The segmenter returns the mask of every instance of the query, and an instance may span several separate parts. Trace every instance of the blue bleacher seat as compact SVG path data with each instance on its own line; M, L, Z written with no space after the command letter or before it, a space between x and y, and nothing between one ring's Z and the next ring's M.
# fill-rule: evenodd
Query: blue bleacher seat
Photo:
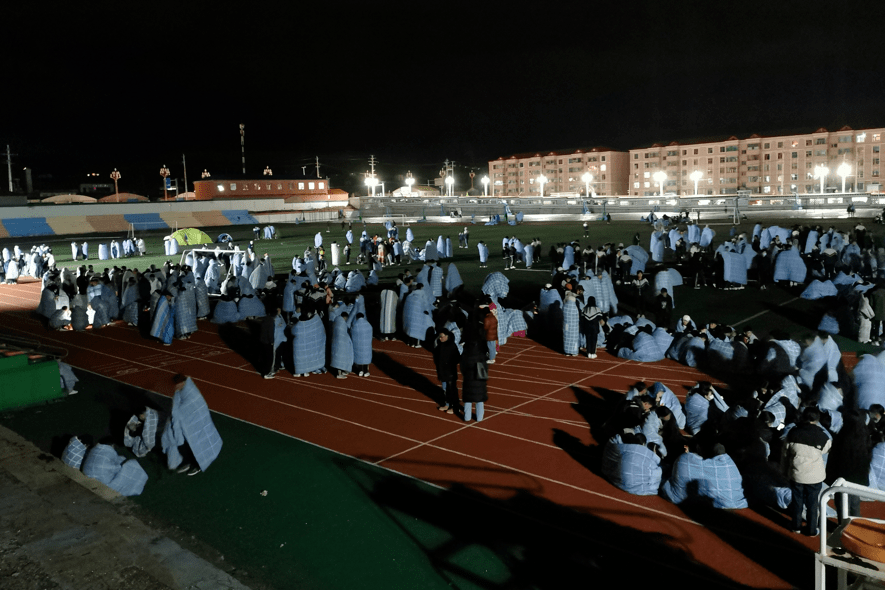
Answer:
M259 224L258 220L249 214L247 210L223 210L222 213L233 225L247 224Z
M158 213L134 213L130 214L125 214L124 217L127 222L133 224L136 230L168 229L169 225L162 219Z
M3 219L2 223L10 237L18 237L55 235L53 229L49 226L44 217L37 217L33 218L17 218Z

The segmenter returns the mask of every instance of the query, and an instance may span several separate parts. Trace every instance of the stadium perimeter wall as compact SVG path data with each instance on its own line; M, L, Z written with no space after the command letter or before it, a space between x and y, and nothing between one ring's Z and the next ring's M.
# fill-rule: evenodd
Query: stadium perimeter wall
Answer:
M321 211L305 210L303 204L288 203L281 199L271 199L208 201L176 201L149 203L108 203L16 206L0 208L0 238L38 236L71 235L101 232L124 232L134 227L136 231L175 229L186 227L202 227L267 223L266 219L269 213L282 214L294 218L315 217L326 218L337 217L337 211L347 206L347 201L319 203L324 207Z

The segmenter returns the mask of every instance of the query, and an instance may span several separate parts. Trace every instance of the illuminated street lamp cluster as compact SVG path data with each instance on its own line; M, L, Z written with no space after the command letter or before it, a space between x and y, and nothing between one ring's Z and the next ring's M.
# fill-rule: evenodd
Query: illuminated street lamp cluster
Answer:
M164 165L160 169L159 173L163 180L164 196L164 200L168 200L167 179L170 175L169 169Z
M825 193L825 182L826 178L829 173L828 167L821 165L817 165L814 169L814 178L819 179L820 181L820 193L823 194Z
M115 168L111 174L110 173L110 178L114 180L115 192L116 200L119 201L118 181L121 179L121 175L119 171Z

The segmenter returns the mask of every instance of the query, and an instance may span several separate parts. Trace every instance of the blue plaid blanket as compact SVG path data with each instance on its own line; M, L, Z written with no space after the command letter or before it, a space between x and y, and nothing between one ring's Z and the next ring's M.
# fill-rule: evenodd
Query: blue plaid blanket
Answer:
M150 335L159 339L167 344L172 342L174 331L174 310L173 306L169 304L166 297L162 296L158 299L154 314L154 320L151 328Z
M609 440L606 444L603 455L602 466L603 475L614 485L625 492L637 495L657 495L660 484L662 473L659 463L660 459L650 450L644 446L623 443L619 435Z
M443 269L438 265L434 265L430 272L430 288L433 295L436 298L442 297L443 293Z
M814 300L838 295L838 291L831 280L822 281L814 279L802 293L800 297L807 300Z
M445 281L445 290L447 293L451 293L456 289L463 284L460 274L454 262L448 265Z
M352 340L349 334L347 321L343 317L339 317L333 322L331 337L331 358L329 363L331 367L348 372L352 369L354 362L354 353Z
M576 305L574 301L566 301L563 306L563 320L562 324L563 344L563 349L565 354L574 355L578 355L580 338L579 331L579 313Z
M661 231L656 231L651 234L650 241L650 251L652 260L656 262L662 262L664 257L665 241L666 235Z
M630 256L632 261L631 266L630 273L635 274L639 271L645 272L647 263L649 259L649 253L640 246L636 245L631 245L624 249Z
M371 325L365 317L354 320L351 329L351 336L353 347L353 364L362 365L366 365L371 364L372 360L373 352L372 346L373 330Z
M804 283L807 273L807 268L799 253L798 249L792 248L790 249L781 251L777 256L775 260L774 281L780 281L785 280L800 283Z
M742 477L733 460L727 455L723 454L704 460L703 467L703 478L699 487L699 491L702 496L712 499L714 508L727 509L735 509L746 508L748 504L743 492Z
M214 425L206 402L193 381L188 377L183 387L174 394L171 416L166 426L180 432L189 446L201 470L205 471L218 456L222 446L222 440Z
M366 282L365 278L360 271L353 270L349 274L345 286L345 291L349 293L359 292L363 288L366 286Z
M701 247L705 248L711 245L712 241L716 234L716 232L708 227L706 227L702 230L699 243Z
M675 504L679 504L689 499L691 493L695 499L700 486L699 482L704 478L704 461L701 456L694 453L685 453L679 457L674 466L670 478L661 485L661 496Z
M484 281L482 288L482 292L488 295L496 301L507 296L509 292L509 280L501 272L493 272L488 275Z
M735 252L724 252L722 255L724 263L724 268L723 277L725 281L732 283L744 285L747 284L747 262L744 256Z
M297 322L292 328L293 344L293 358L295 374L304 374L324 370L326 363L326 333L321 319L316 315L309 319Z
M869 486L885 492L885 443L879 443L873 448L869 477Z
M137 425L140 421L138 417L133 415L127 424L127 428L124 428L124 445L132 449L134 454L138 457L145 457L155 446L159 421L159 416L156 410L150 408L146 408L145 413L145 419L142 425L142 430L140 434L135 436L131 433L128 427L130 425Z
M639 362L655 362L664 359L664 353L659 347L653 336L643 332L638 332L634 338L631 348L624 347L618 350L618 357Z
M873 355L864 355L853 370L853 375L857 399L857 405L859 409L866 410L873 404L880 404L885 406L885 390L882 386L885 381L885 364Z
M68 444L65 448L62 454L61 459L65 464L78 470L81 468L84 459L87 451L87 446L75 436L70 439Z
M211 322L219 324L230 323L237 323L240 318L236 303L232 300L220 299L216 304Z
M125 460L123 457L119 456L112 446L103 444L97 444L88 452L82 464L82 470L85 475L96 480L100 481L106 485L109 485L119 471Z
M426 311L426 301L421 291L415 291L406 296L403 311L403 318L404 330L409 337L422 341L426 338L427 329L433 326L431 317Z

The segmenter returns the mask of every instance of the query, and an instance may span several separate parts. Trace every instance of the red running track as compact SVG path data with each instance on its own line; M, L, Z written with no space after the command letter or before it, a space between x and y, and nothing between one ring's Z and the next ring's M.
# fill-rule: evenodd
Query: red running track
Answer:
M816 540L786 532L780 515L762 514L748 508L733 513L754 523L754 537L734 541L735 532L701 524L661 497L640 497L621 492L554 443L555 429L586 445L595 445L587 423L575 407L581 400L600 399L597 389L625 392L636 380L661 381L683 398L686 387L709 376L671 361L649 364L625 361L603 353L595 360L560 355L527 339L511 338L490 367L489 395L484 422L467 423L437 411L433 400L410 384L430 392L436 383L431 354L396 342L374 342L376 359L369 378L336 379L329 375L295 378L282 371L274 380L264 380L243 357L225 346L214 323L200 322L199 331L186 341L175 340L171 348L141 337L134 328L119 325L82 333L47 331L32 314L39 301L40 282L0 286L0 311L5 331L67 349L72 366L168 396L171 392L171 375L181 372L191 375L213 410L443 487L459 483L493 498L509 498L521 491L659 537L691 559L743 585L760 588L791 588L790 584L734 546L751 543L757 552L780 554L778 561L811 571Z

